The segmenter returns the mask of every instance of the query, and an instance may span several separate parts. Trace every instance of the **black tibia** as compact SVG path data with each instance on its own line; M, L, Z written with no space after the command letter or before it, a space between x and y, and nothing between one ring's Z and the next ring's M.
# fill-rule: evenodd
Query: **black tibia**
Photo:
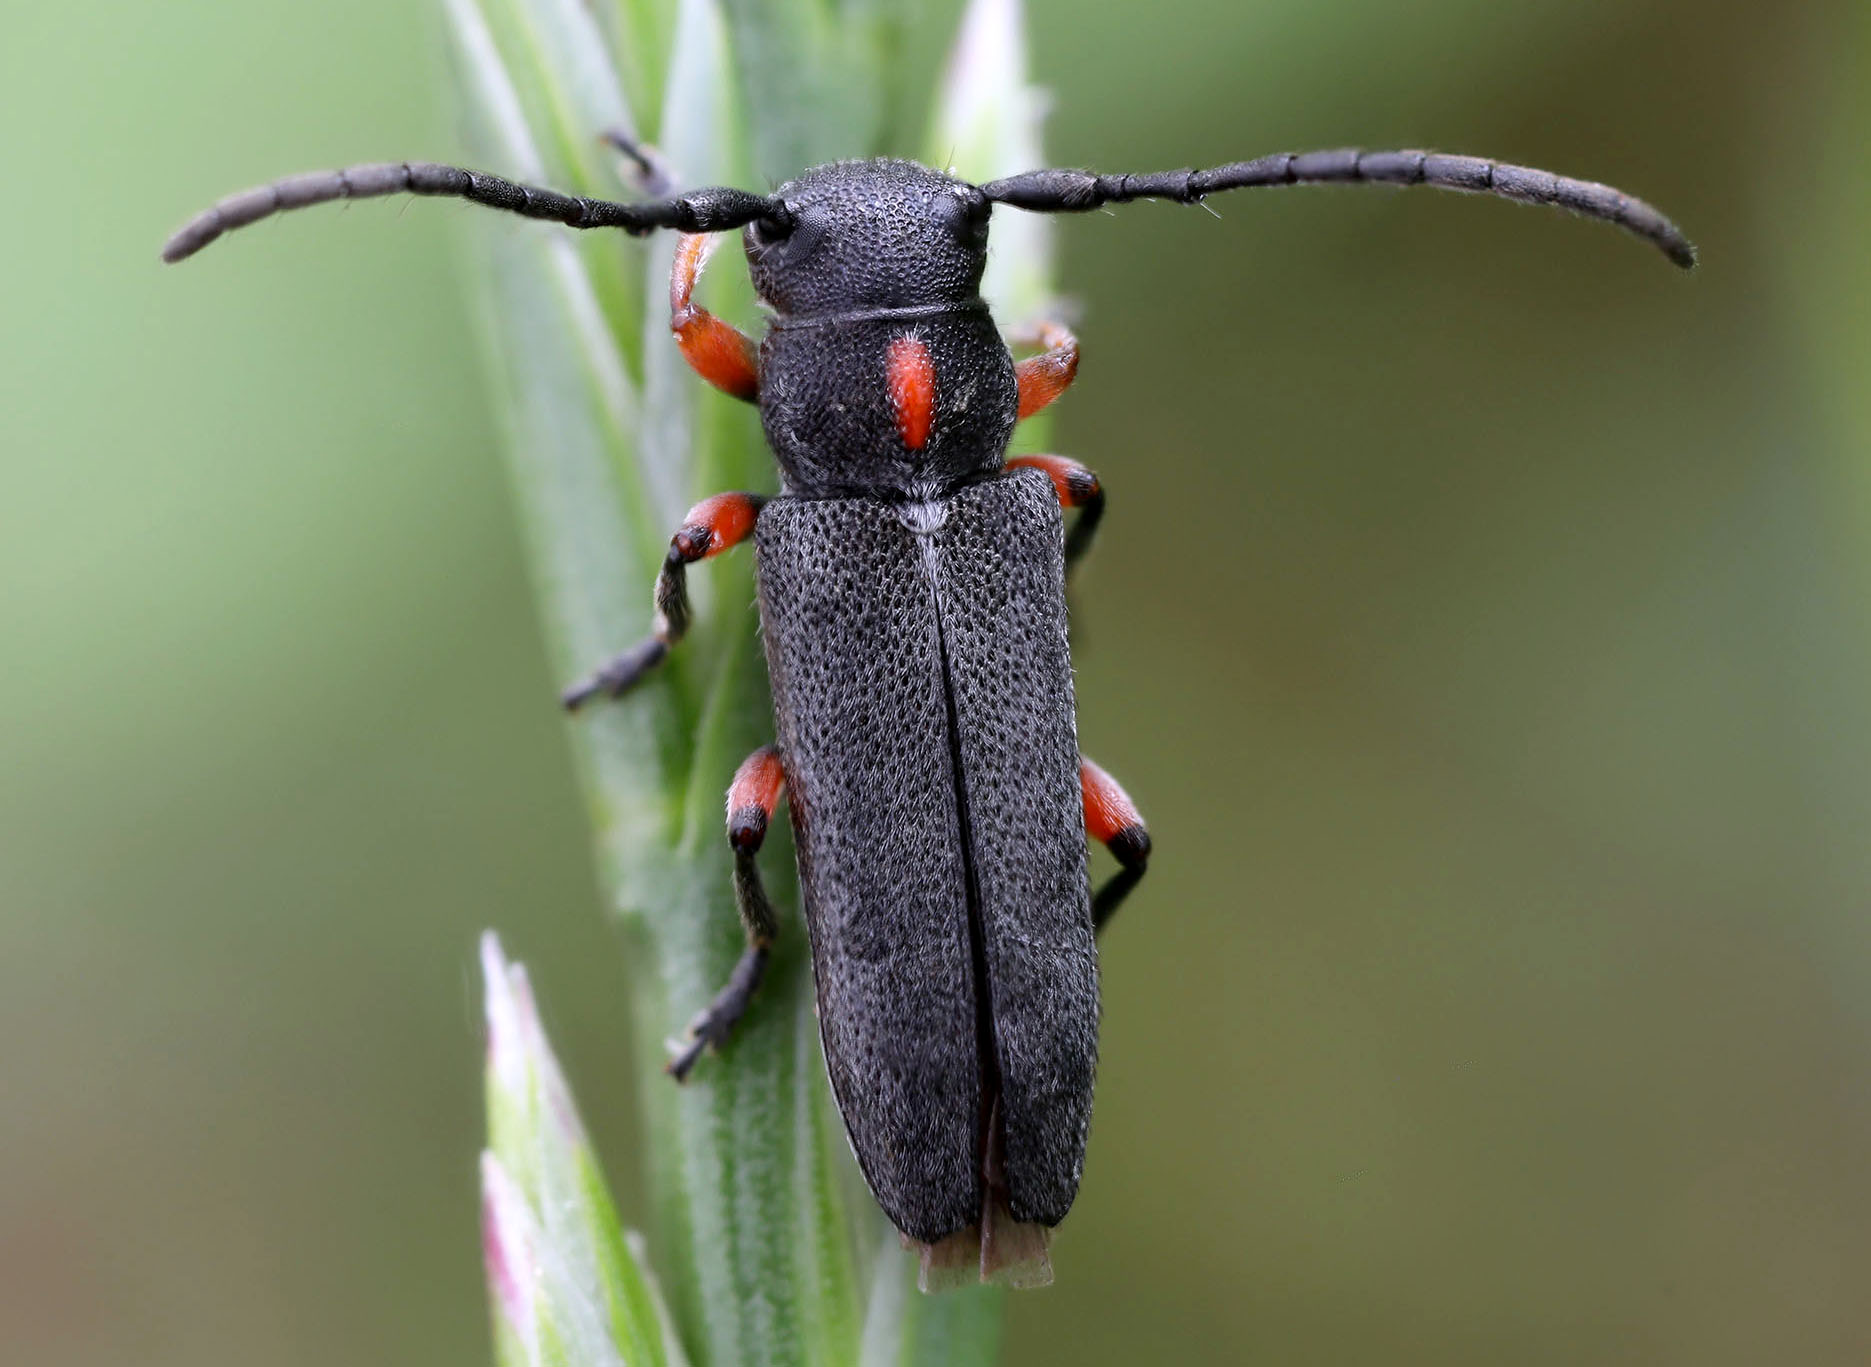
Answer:
M686 557L679 545L673 542L655 582L654 597L656 615L653 634L614 656L583 682L569 687L561 695L562 706L572 712L599 695L616 698L626 693L666 659L669 648L684 636L691 618L686 589L686 565L700 555Z
M692 617L686 587L686 566L735 546L749 534L765 498L754 494L733 493L713 496L691 509L682 528L675 534L654 585L655 616L652 635L626 649L601 666L590 678L565 690L560 697L566 710L575 710L596 696L620 697L665 660L669 649L685 635Z
M572 196L457 167L420 161L363 165L290 177L230 196L192 219L173 235L163 249L163 260L173 263L192 255L227 232L278 213L340 199L370 198L399 193L458 198L526 217L554 221L576 229L615 228L640 236L662 227L691 232L712 232L738 228L762 219L787 223L785 207L774 198L725 187L699 189L667 198L629 204Z
M1065 557L1068 570L1088 552L1104 512L1104 494L1093 476L1093 490L1079 505L1079 514L1065 540Z
M1124 867L1111 876L1098 890L1094 896L1092 904L1094 931L1100 933L1132 891L1141 882L1147 866L1140 864L1133 867Z
M1208 195L1233 189L1313 183L1377 183L1423 185L1557 207L1620 226L1653 243L1677 265L1688 269L1696 263L1695 249L1678 228L1656 208L1611 186L1568 178L1540 170L1468 156L1443 155L1417 150L1373 152L1342 149L1299 154L1283 153L1206 170L1180 170L1142 174L1100 175L1065 169L1038 170L992 182L981 189L989 200L1040 212L1077 212L1139 199L1164 199L1186 204L1199 202Z
M745 1011L764 976L777 928L775 913L760 876L756 860L785 782L784 769L776 746L769 745L755 752L741 765L729 790L727 833L735 857L734 884L737 907L746 937L746 946L724 986L690 1025L683 1044L674 1052L665 1068L679 1082L685 1079L705 1050L721 1046Z

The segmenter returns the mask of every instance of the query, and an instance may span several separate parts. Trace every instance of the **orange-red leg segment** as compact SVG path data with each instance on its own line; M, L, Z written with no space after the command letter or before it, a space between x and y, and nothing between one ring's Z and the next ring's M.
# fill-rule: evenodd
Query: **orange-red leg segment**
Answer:
M682 526L673 537L657 580L654 594L656 635L668 646L685 635L691 612L686 592L686 565L714 556L742 542L752 531L765 498L744 491L713 495L690 508Z
M672 271L670 289L671 329L686 360L701 377L728 394L750 402L757 400L759 387L757 346L747 335L692 302L692 294L716 239L705 234L686 234L679 238Z
M761 496L743 492L730 492L711 496L694 505L685 516L682 528L672 538L671 547L686 563L708 558L740 543L752 532L760 509L766 500Z
M1071 332L1059 324L1044 321L1033 330L1036 340L1046 350L1017 364L1015 369L1018 388L1018 416L1023 419L1032 416L1059 397L1075 378L1079 362L1078 341Z
M1087 834L1106 845L1124 867L1142 867L1147 863L1152 845L1138 809L1118 782L1093 761L1081 758L1081 779Z
M729 840L735 851L751 853L759 849L785 786L785 772L776 746L768 745L750 755L738 769L728 791L727 802Z
M1094 896L1092 906L1094 929L1101 930L1145 873L1153 844L1138 810L1121 786L1097 764L1081 757L1081 779L1087 835L1104 843L1122 867Z

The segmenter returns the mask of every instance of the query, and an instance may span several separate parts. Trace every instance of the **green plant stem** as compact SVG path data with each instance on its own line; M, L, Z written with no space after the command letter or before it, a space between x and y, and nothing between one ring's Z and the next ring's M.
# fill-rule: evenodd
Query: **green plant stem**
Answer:
M998 1342L1001 1296L991 1289L924 1298L913 1290L913 1265L853 1174L823 1075L803 932L792 891L790 838L776 829L762 858L782 916L782 935L759 999L728 1046L681 1088L662 1076L663 1042L715 993L740 951L720 797L738 760L771 737L771 713L754 613L751 556L725 555L691 576L697 623L663 670L624 701L576 718L569 732L592 819L601 882L628 932L654 1221L653 1260L688 1355L702 1366L991 1362ZM922 146L882 147L907 7L898 0L816 0L785 7L744 0L447 0L470 144L479 163L523 179L612 196L625 191L596 136L623 123L649 135L682 182L760 185L829 159L887 152L929 156L927 143L966 141L975 175L1016 171L1032 143L1033 107L980 108L1003 87L1024 96L1014 0L977 0L969 19L979 47L955 66L1005 80L950 81L938 126ZM474 262L517 494L554 668L569 680L649 630L649 582L687 504L719 489L774 490L776 477L754 413L699 385L668 341L662 299L674 241L634 242L504 222L478 222ZM1044 296L1046 271L1038 235L1027 233L997 262L1003 293L1024 313ZM753 321L742 273L719 269L706 283L712 309Z

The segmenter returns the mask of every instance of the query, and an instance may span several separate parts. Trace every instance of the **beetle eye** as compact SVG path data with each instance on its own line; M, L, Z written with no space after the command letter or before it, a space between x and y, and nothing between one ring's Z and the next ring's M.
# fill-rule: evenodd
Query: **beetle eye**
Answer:
M992 207L992 203L973 186L968 186L957 192L957 201L961 212L956 225L958 238L972 249L980 250L985 248L988 234L988 222Z
M794 218L789 206L782 201L776 201L774 211L753 221L750 226L754 240L761 245L768 245L790 235L794 226Z

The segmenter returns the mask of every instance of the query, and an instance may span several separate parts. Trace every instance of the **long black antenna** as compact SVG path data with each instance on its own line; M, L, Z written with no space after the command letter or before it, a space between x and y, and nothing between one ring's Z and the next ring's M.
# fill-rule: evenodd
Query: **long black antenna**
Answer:
M1107 176L1072 170L1038 170L998 180L981 187L987 199L1038 212L1080 212L1147 197L1194 204L1211 194L1232 189L1311 183L1369 182L1432 187L1497 196L1536 205L1551 205L1619 225L1654 244L1680 267L1695 266L1696 250L1673 222L1652 206L1607 185L1571 179L1540 170L1477 158L1416 151L1365 152L1355 148L1296 154L1284 153L1210 169Z
M636 236L661 228L674 228L691 233L730 230L762 218L784 223L786 212L779 200L725 187L706 188L663 199L630 204L572 196L512 182L480 172L435 163L407 162L364 165L291 177L230 196L188 222L168 240L161 255L164 261L173 263L189 257L225 233L278 213L340 199L368 198L399 193L460 198L525 217L555 221L576 229L617 228Z

